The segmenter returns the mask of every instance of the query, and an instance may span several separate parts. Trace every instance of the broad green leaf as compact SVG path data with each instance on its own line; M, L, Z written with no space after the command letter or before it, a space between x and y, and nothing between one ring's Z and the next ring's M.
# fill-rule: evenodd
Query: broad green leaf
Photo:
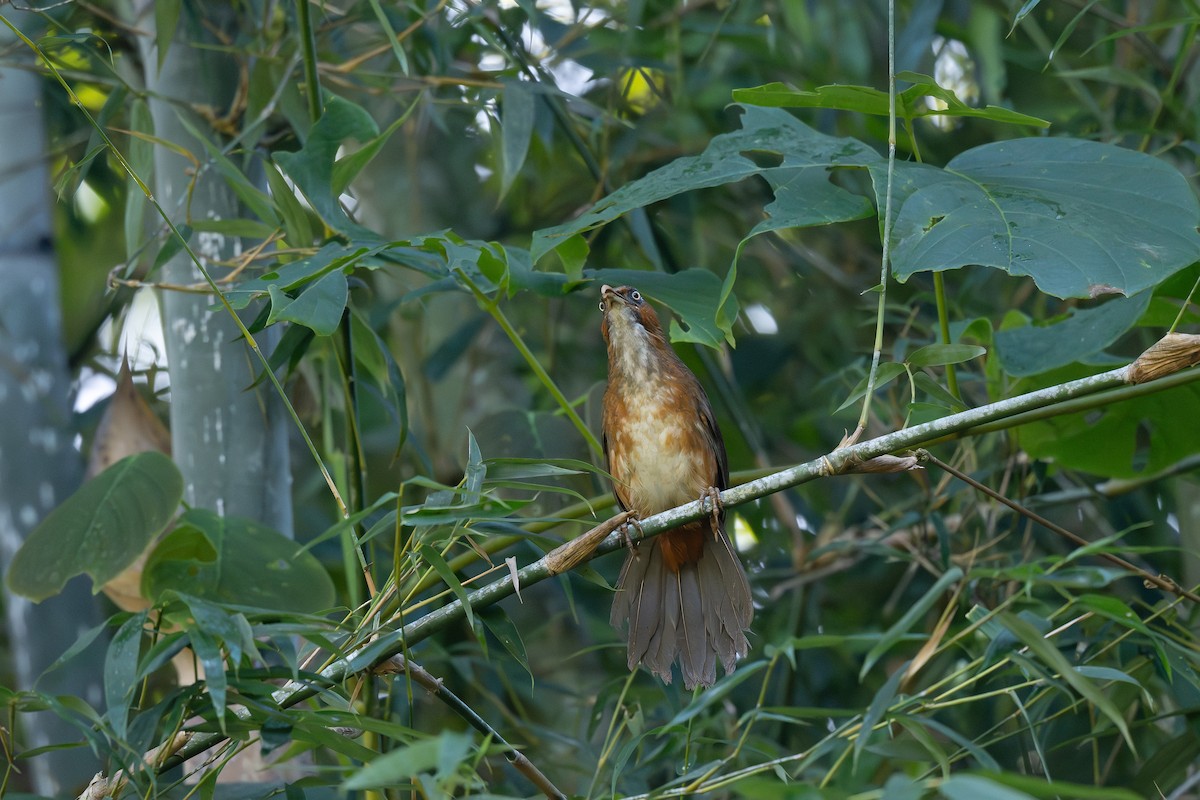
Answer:
M104 674L104 683L106 714L118 739L122 739L126 736L129 707L138 679L138 660L143 633L148 617L147 612L142 611L129 617L116 632L105 653Z
M361 245L329 243L311 256L282 266L257 278L239 283L225 294L233 307L237 309L245 308L254 299L269 292L272 286L288 293L329 273L360 266L375 267L379 262L373 259L384 249L383 245L369 247Z
M1002 612L996 616L1001 624L1013 634L1044 664L1056 672L1081 696L1088 701L1115 726L1132 750L1135 746L1121 710L1089 680L1072 665L1067 660L1054 644L1046 640L1033 624L1016 615Z
M1099 476L1118 478L1144 477L1165 469L1196 452L1196 420L1200 418L1200 384L1193 383L1119 402L1097 410L1080 412L1031 423L1016 429L1017 442L1031 457L1051 461L1065 468L1078 470ZM1068 368L1039 375L1034 386L1050 385L1090 372L1083 368Z
M1144 291L1130 298L1115 298L1093 308L1073 310L1066 320L1042 327L1028 326L997 331L994 336L996 352L1005 371L1014 376L1023 377L1037 374L1075 362L1082 361L1106 348L1136 323L1149 304L1152 292Z
M1200 258L1200 203L1182 175L1166 162L1137 152L1090 141L1042 138L998 142L971 149L952 159L945 169L909 162L897 162L893 192L894 221L891 262L901 282L921 271L940 271L974 264L998 268L1014 276L1030 276L1042 291L1058 297L1096 297L1111 294L1135 295ZM883 203L886 180L886 165L870 164L879 204Z
M563 263L565 273L569 281L577 282L582 280L584 266L589 254L589 246L586 239L581 235L575 235L565 240L555 249Z
M354 152L339 159L333 164L332 183L334 191L339 194L345 190L353 179L371 162L391 137L408 119L420 103L415 101L382 132Z
M308 201L311 206L330 228L352 237L367 239L375 238L375 234L350 220L341 207L334 186L334 162L339 147L348 139L366 143L379 135L378 127L367 111L347 100L333 95L328 101L323 115L313 126L303 147L299 151L274 153L274 160L289 176Z
M37 601L57 594L71 577L83 573L91 576L95 592L136 560L154 538L170 521L178 508L183 492L182 476L170 458L158 452L145 452L122 459L86 483L38 524L14 556L7 575L7 584L11 591Z
M536 98L530 88L529 84L518 80L510 80L504 82L501 110L501 143L502 155L501 186L498 201L504 198L524 163L533 132L536 109Z
M334 270L308 286L294 299L289 297L274 285L268 287L271 303L268 325L280 321L289 321L309 328L321 336L328 336L337 330L348 300L348 284L345 274L339 270Z
M326 610L334 604L334 586L319 561L310 553L300 551L299 545L281 534L254 521L235 517L221 517L207 510L191 509L181 517L177 526L161 541L148 558L143 574L142 591L148 597L154 599L169 590L216 602L259 608L313 613Z
M672 274L657 272L623 269L605 269L585 273L595 281L597 302L600 282L616 285L633 285L643 294L673 310L680 320L670 320L670 339L675 342L694 342L717 348L723 340L732 343L732 328L728 325L719 325L716 316L722 285L721 279L707 269L691 268ZM600 318L598 311L594 324L599 330Z
M952 584L962 578L962 570L958 567L953 567L939 578L937 582L897 620L871 649L866 656L859 674L860 681L869 672L872 666L905 635L932 607Z
M811 166L782 167L762 173L774 192L774 200L763 209L768 218L757 224L745 238L748 239L761 233L788 228L810 227L864 218L872 215L874 210L869 200L863 196L840 190L830 185L828 170L816 169Z
M531 255L534 262L574 235L601 226L631 211L688 191L731 183L752 176L782 169L788 175L800 168L809 168L826 177L831 168L862 166L880 161L879 154L856 139L832 137L817 132L784 111L751 106L744 109L741 130L715 136L701 155L679 158L639 179L626 184L598 202L584 214L569 223L534 232ZM816 208L834 208L850 193L826 180L812 179L805 184L809 192L808 201ZM774 166L762 166L744 154L757 152L782 155L782 162ZM856 219L862 206L847 200L841 206L854 209ZM793 176L781 179L781 184L793 180Z
M910 354L905 360L909 366L915 368L939 366L962 363L986 354L986 349L977 345L954 344L930 344L922 347Z

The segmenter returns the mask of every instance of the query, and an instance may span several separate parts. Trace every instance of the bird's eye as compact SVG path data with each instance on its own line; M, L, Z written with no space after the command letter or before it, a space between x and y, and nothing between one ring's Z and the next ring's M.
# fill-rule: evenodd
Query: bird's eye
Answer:
M605 309L605 305L602 301L598 304L599 310L604 311Z
M640 292L634 289L631 294L631 299L639 303L642 299Z

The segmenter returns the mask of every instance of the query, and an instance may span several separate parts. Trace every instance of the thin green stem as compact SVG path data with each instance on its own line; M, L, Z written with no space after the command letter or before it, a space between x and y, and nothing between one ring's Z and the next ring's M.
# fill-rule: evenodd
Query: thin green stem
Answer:
M939 271L933 273L936 303L940 333L943 344L950 344L949 318L945 290L945 286L943 273ZM962 399L956 375L955 365L950 364L946 366L946 374L948 389L955 398L961 401Z
M925 452L922 458L980 492L1030 520L1066 539L1078 547L1091 546L1091 542L1024 507L948 464ZM1164 574L1155 575L1120 557L1107 552L1100 551L1096 555L1143 579L1145 583L1156 586L1163 591L1180 595L1200 605L1200 596L1188 590Z
M856 441L858 436L866 429L877 374L882 352L888 278L890 274L890 246L892 227L892 206L896 143L895 16L895 0L888 0L888 82L889 100L888 159L882 231L881 273L874 344L866 391L857 429L850 441Z
M1183 72L1187 65L1193 63L1193 54L1191 44L1195 41L1197 33L1200 28L1200 23L1193 23L1189 25L1187 33L1181 40L1181 44L1169 79L1167 84L1159 95L1159 103L1154 109L1151 117L1146 127L1147 131L1138 149L1144 153L1147 149L1154 131L1158 128L1157 123L1163 109L1174 93Z
M600 444L577 413L571 403L560 390L503 312L498 301L487 296L467 276L461 275L462 279L474 295L481 307L491 315L524 359L537 378L558 403L561 409L581 435L594 453L599 454L603 452Z
M1169 333L1174 333L1181 322L1187 310L1194 300L1198 290L1200 290L1200 274L1198 274L1197 279L1179 311L1168 332Z
M315 35L312 27L308 0L296 0L298 31L303 59L305 79L305 90L310 120L315 123L322 115L321 90L317 62Z

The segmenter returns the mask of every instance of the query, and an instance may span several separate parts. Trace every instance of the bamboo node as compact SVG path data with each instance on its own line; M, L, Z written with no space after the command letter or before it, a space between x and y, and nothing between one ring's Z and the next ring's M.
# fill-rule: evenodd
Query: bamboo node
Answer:
M1129 366L1128 382L1132 384L1140 384L1175 373L1200 362L1200 335L1172 333L1165 336L1142 354Z

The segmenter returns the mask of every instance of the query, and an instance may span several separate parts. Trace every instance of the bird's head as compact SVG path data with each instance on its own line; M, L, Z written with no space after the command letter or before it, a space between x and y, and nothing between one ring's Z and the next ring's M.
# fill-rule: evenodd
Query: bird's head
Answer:
M601 287L600 309L603 313L602 332L606 342L612 346L614 336L621 345L631 345L637 342L654 345L665 344L662 328L655 311L638 290L630 286L614 287L606 284Z
M603 313L601 330L609 352L610 372L615 371L630 375L637 373L656 372L663 367L663 362L677 360L668 343L656 313L652 307L639 291L630 286L613 287L607 284L602 286L600 308Z

